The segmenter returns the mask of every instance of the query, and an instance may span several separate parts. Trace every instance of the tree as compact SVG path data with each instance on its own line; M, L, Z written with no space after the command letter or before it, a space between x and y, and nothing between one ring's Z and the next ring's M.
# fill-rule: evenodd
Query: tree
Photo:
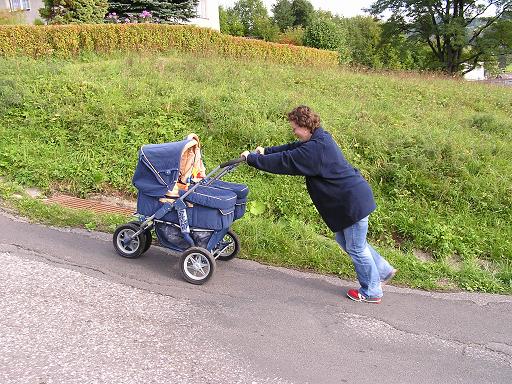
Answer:
M293 26L301 26L305 28L307 27L312 19L314 12L314 7L309 1L305 0L293 0L291 5L293 14L295 19Z
M185 22L196 16L196 8L199 0L162 0L158 1L154 0L139 0L135 1L131 0L109 0L109 6L108 11L111 13L116 13L119 18L131 18L135 15L140 15L143 11L147 11L151 13L153 22L158 23L176 23Z
M338 50L346 42L342 31L339 25L337 25L333 19L322 17L317 17L312 20L305 31L303 41L306 46L322 49L331 50Z
M234 36L244 36L244 26L238 16L231 8L225 9L221 6L219 7L219 11L220 31L225 34L228 34Z
M460 71L467 72L475 68L479 61L496 53L496 33L500 34L506 33L506 31L496 29L508 12L512 12L512 0L376 0L369 10L375 15L379 15L386 11L391 11L391 16L387 23L392 25L396 31L405 33L412 39L418 39L425 42L429 46L441 68L449 74L453 74ZM492 11L493 16L486 16ZM508 45L506 37L503 42ZM511 43L507 49L512 48Z
M382 64L378 51L381 41L382 29L380 23L371 17L355 16L357 17L343 19L339 22L343 25L347 35L347 43L350 48L352 60L357 64L373 68L380 68Z
M261 24L261 19L268 18L268 13L262 1L263 0L240 0L234 5L233 10L238 17L244 26L244 36L257 36L256 25L258 19Z
M88 23L103 23L106 12L107 14L108 5L107 0L44 0L44 7L39 10L40 15L50 24L65 24Z
M278 26L273 23L272 19L268 17L259 17L254 20L254 36L264 39L266 41L276 41L278 37L280 31Z
M287 0L278 0L272 7L273 18L274 22L278 25L281 31L285 31L287 29L293 26L295 21L295 16L292 10L292 5L291 1Z

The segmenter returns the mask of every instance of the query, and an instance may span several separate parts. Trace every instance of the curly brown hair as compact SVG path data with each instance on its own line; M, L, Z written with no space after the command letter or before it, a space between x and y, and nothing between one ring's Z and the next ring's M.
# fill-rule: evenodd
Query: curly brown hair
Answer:
M300 105L292 110L292 111L288 113L288 120L295 123L299 126L308 129L312 133L318 128L320 127L320 119L319 115L310 108L304 105Z

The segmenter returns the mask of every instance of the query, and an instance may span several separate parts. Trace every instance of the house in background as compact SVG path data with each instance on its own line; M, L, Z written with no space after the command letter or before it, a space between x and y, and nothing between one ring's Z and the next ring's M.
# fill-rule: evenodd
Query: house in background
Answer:
M219 10L219 0L199 0L197 7L197 17L190 20L189 24L196 25L202 27L210 28L215 30L220 31Z
M487 79L485 71L484 64L483 62L479 62L474 69L469 72L468 72L463 76L465 80L483 80ZM465 64L465 69L468 68L467 64L466 66Z
M190 24L213 29L218 31L220 30L219 11L219 0L199 0L197 7L197 17L190 20L189 23ZM43 0L0 0L0 10L17 11L22 11L25 16L25 23L29 24L33 24L36 19L41 18L39 14L39 9L44 7Z
M41 18L39 14L39 9L44 7L43 0L0 0L0 10L17 11L23 11L25 18L25 23L29 24L33 24L36 19Z

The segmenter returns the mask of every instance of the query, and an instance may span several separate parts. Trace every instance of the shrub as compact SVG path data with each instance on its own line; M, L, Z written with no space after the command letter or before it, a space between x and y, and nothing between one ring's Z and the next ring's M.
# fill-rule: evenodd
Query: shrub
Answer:
M337 50L345 42L341 30L333 20L325 18L319 18L312 21L308 27L306 28L303 41L306 46L322 49L331 50Z
M244 36L244 26L239 17L232 9L225 9L221 6L219 8L219 12L220 30L222 33L234 36Z
M278 35L277 40L278 43L284 44L299 45L297 46L303 45L304 29L300 26L295 27L289 27L283 32Z
M276 44L250 39L225 35L212 30L190 26L165 25L161 24L104 24L102 25L63 25L37 26L0 26L0 56L24 55L34 57L50 56L69 57L84 53L110 53L118 51L130 51L163 52L168 51L197 52L246 59L259 59L279 63L292 63L301 65L337 66L338 56L335 52L324 51L310 48Z
M96 23L102 23L108 8L108 4L107 0L44 0L44 8L40 9L39 14L50 24Z
M276 41L277 37L279 33L279 27L273 23L271 19L267 17L263 17L254 19L254 32L255 36L259 37L267 41Z
M382 29L379 23L370 17L361 17L359 16L347 19L343 19L343 23L347 36L347 44L349 45L352 59L354 63L373 68L380 68L381 64L378 49L381 38Z
M145 19L142 15L146 12L151 14L152 23L167 23L174 24L190 20L192 18L196 17L196 9L198 0L139 0L135 1L131 0L108 0L108 11L119 16L124 22L132 22L133 19Z

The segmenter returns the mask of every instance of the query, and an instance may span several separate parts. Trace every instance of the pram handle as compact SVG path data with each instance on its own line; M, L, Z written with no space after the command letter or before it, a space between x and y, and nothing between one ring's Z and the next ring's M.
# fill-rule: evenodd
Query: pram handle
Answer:
M220 168L224 168L238 164L246 161L245 157L241 157L239 158L233 159L226 162L220 164L219 166Z

